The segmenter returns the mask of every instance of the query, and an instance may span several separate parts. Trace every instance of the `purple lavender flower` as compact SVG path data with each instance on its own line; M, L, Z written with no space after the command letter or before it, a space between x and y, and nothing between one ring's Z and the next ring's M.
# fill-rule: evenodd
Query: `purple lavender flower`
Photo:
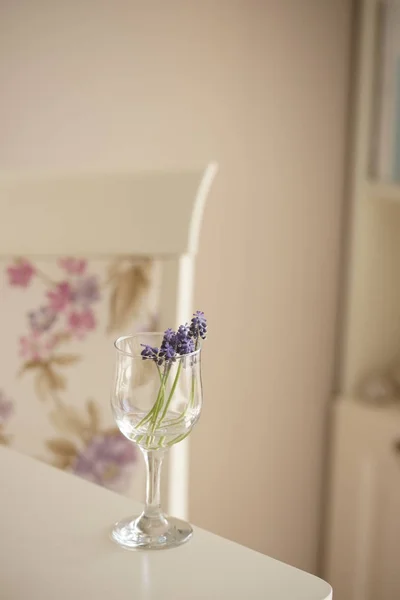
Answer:
M203 311L196 311L193 316L190 327L190 333L193 338L197 340L199 337L206 340L207 330L207 322Z
M82 304L86 306L100 299L100 293L99 288L98 281L96 276L92 276L81 279L77 282L72 292L72 298L73 302Z
M190 336L190 329L187 323L184 325L180 325L177 331L177 335L176 333L179 342L186 339Z
M190 353L194 351L194 342L190 334L190 327L186 324L179 327L176 335L177 339L177 351L180 355L184 355Z
M165 341L165 343L168 343L174 346L176 345L177 334L176 333L173 329L169 328L164 332L164 335L162 345Z
M44 332L50 329L57 317L56 312L52 308L48 306L43 306L45 307L40 307L37 311L33 311L28 313L29 322L32 330L36 332Z
M0 425L5 424L10 418L14 412L13 402L4 395L3 391L0 390Z
M142 352L141 350L141 355L143 360L152 360L157 363L155 364L161 365L163 361L162 357L160 357L160 352L158 348L145 344L140 344L143 348Z
M188 324L178 326L179 327L176 333L171 329L167 329L164 334L164 337L161 345L160 354L166 361L173 361L177 355L185 355L194 351L195 347L194 341L191 337L191 331Z
M195 344L194 340L190 337L189 337L182 339L178 345L178 349L177 350L180 355L185 355L194 352L195 348Z
M119 433L116 431L111 433L100 434L93 437L82 452L78 454L72 467L72 471L76 474L88 480L118 492L125 492L127 491L133 467L137 459L137 452L133 444Z
M152 360L159 366L164 363L169 363L174 362L177 356L183 356L191 353L195 351L197 343L199 337L205 339L207 330L206 320L203 312L197 311L193 316L190 326L186 324L179 326L177 332L170 328L165 331L160 348L155 347L145 344L140 344L143 348L141 355L144 360Z
M163 340L162 344L160 349L159 356L165 360L165 361L172 362L174 361L176 354L176 346L171 343L167 341Z
M165 361L169 362L173 362L175 358L176 354L176 350L178 341L177 333L170 328L164 332L164 336L161 345L159 354Z

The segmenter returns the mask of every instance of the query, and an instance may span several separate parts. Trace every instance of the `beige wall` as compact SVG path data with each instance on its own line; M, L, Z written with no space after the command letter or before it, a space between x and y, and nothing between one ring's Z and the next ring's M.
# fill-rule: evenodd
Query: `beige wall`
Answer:
M320 511L319 496L324 450L324 417L331 387L338 269L348 73L351 0L175 0L165 1L83 0L68 2L49 0L18 0L0 4L0 168L180 166L217 159L222 167L205 216L198 269L196 305L209 313L211 334L205 355L206 402L203 419L193 436L191 518L196 523L309 570L315 569Z

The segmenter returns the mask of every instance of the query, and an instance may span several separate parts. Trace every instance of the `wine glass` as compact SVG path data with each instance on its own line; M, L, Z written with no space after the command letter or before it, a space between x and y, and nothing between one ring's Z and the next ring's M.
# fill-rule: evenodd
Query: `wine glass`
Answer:
M170 447L186 438L199 418L202 403L201 360L201 348L182 356L177 355L170 360L151 357L144 357L141 353L144 347L160 348L163 337L163 333L145 333L121 337L115 341L116 355L116 366L111 397L111 404L114 417L121 432L140 448L144 456L147 474L145 510L138 516L127 518L117 523L112 530L112 538L123 547L131 549L156 549L176 546L188 540L192 534L192 528L187 522L165 515L161 509L160 498L160 478L163 459L166 452Z

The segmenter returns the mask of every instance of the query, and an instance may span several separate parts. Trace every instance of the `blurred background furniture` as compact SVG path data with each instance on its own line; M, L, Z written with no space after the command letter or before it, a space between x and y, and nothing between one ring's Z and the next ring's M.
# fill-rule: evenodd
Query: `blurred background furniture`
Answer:
M109 405L109 393L114 362L113 341L120 334L146 330L162 330L190 319L193 310L192 299L195 260L204 205L216 172L216 164L210 164L206 169L157 172L57 174L1 174L0 179L0 222L2 358L0 392L0 433L2 443L112 489L137 496L143 492L143 468L135 447L116 430ZM169 470L165 469L164 492L169 511L184 518L187 514L189 474L188 469L188 442L183 442L169 453Z
M400 11L400 3L392 1L363 0L360 5L358 41L357 86L355 101L351 201L347 280L342 342L340 350L340 395L332 405L333 433L330 467L330 484L325 497L328 503L323 574L333 586L337 600L393 600L400 597L400 573L398 559L400 552L400 470L399 440L400 436L399 383L400 315L400 183L396 178L396 170L385 166L393 162L395 122L400 123L400 52L391 72L392 82L385 82L387 64L381 64L387 44L391 53L395 50L393 43L399 48L399 28L395 40L387 40L388 29L393 28L395 19L386 11ZM387 102L392 106L391 125L386 132Z
M400 549L400 522L399 518L400 496L400 412L398 408L369 407L347 397L337 401L334 411L335 419L334 448L328 536L324 575L334 588L337 600L393 600L400 597L399 553Z

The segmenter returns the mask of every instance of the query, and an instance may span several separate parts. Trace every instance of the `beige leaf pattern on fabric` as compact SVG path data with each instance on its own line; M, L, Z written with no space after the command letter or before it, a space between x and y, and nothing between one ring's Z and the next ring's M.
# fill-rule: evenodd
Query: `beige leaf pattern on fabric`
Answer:
M46 400L48 396L54 398L53 393L66 388L66 378L53 370L49 363L43 363L36 377L36 381L35 383L39 396L42 400Z
M49 361L34 360L26 362L21 368L18 374L20 376L26 372L32 370L36 371L34 383L37 396L42 400L46 400L47 396L51 395L51 392L66 389L66 378L62 375L56 372L51 365L58 360L54 358ZM68 362L59 361L59 364L71 364L69 355L65 355L68 357ZM62 355L60 358L63 359Z
M108 277L106 281L106 285L110 285L113 281L114 279L119 273L123 265L123 264L127 262L125 258L123 257L119 257L116 259L109 265L108 270ZM131 262L130 260L129 263Z
M62 405L58 407L49 413L49 420L56 429L56 430L65 435L75 435L79 440L87 441L91 436L91 426L85 418L81 416L79 412L75 407Z
M109 281L112 288L110 297L109 314L108 333L119 331L128 325L130 321L134 318L150 286L150 275L152 267L152 262L150 259L134 260L120 259L118 264L114 263L110 266L109 273Z
M23 364L19 371L17 375L18 377L22 376L25 372L39 367L42 365L42 361L38 360L31 360L33 361L28 361Z
M7 445L9 444L11 440L11 436L4 433L0 427L0 445Z
M46 446L54 453L61 456L66 457L76 457L77 450L74 444L68 440L60 438L58 439L50 439L46 441Z
M69 332L59 332L54 335L54 344L57 345L67 342L71 340L71 333Z
M100 420L99 409L94 400L89 398L87 401L87 411L89 416L90 422L90 429L92 435L96 434L99 430L100 424Z
M74 457L70 456L65 456L57 455L57 454L51 459L46 461L48 462L48 463L57 468L63 470L67 470L72 465L76 458L74 455Z
M78 450L73 443L68 440L61 438L47 440L45 443L48 449L52 452L53 456L49 463L62 470L68 469L72 465L75 460L78 453Z
M58 355L52 358L50 361L51 364L62 365L71 365L77 363L81 359L79 355L70 354L66 354L64 355Z
M6 270L9 286L24 289L30 286L41 286L44 298L38 307L28 310L25 333L19 339L21 361L17 375L25 377L39 399L48 403L41 408L48 418L50 429L42 440L47 454L38 458L58 467L115 490L125 491L138 455L130 441L126 440L115 426L102 428L101 406L91 397L74 405L69 404L76 399L67 393L70 373L79 362L85 360L85 345L81 344L102 324L103 308L99 303L109 297L109 314L108 331L115 331L132 324L133 320L145 314L148 322L150 313L145 311L144 301L147 297L152 280L153 261L145 257L122 256L110 262L106 273L90 272L87 258L70 256L57 258L58 274L54 277L47 274L47 265L43 270L26 258L17 259ZM0 425L0 444L8 444L14 437L7 434L3 421ZM151 375L148 370L151 365L146 363L137 375L141 383L145 383ZM75 350L78 343L82 345L83 351ZM148 330L150 325L147 321L143 326ZM154 300L151 294L149 305Z
M55 392L59 390L64 390L66 385L66 378L54 371L48 363L41 363L41 364L37 371L35 379L35 386L36 392L39 398L44 401L49 397L52 397L52 392Z
M50 362L42 366L43 372L50 391L57 390L62 390L66 388L66 378L58 373L51 367Z
M47 397L48 393L48 388L44 374L42 371L38 371L34 381L34 385L36 393L36 394L40 400L45 401Z

